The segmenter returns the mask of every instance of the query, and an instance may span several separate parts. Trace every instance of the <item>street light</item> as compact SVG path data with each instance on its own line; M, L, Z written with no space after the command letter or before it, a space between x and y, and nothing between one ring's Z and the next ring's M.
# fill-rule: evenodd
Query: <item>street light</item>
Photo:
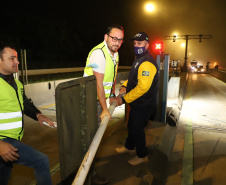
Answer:
M148 12L152 12L156 9L155 8L154 4L150 3L146 3L148 4L145 4L145 10Z

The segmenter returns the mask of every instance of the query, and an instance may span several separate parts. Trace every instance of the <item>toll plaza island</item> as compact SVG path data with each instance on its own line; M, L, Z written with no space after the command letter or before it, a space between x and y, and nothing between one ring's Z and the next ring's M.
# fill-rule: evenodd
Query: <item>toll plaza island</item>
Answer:
M95 78L91 77L74 79L67 81L64 80L25 85L25 90L27 95L41 110L44 114L57 121L57 128L51 128L44 125L42 127L34 121L25 116L25 124L26 130L24 135L23 142L35 148L49 156L52 179L53 184L78 184L83 181L75 179L78 177L77 171L85 171L84 176L78 178L80 179L84 178L84 184L90 184L89 167L89 159L95 156L95 160L98 173L108 178L110 185L188 185L196 184L209 185L222 185L226 184L224 169L226 164L226 131L225 127L226 123L226 117L225 112L226 106L226 77L225 73L219 71L213 70L209 73L201 74L182 72L178 72L176 75L169 77L169 67L170 55L157 56L157 62L160 68L160 83L158 101L158 109L155 120L149 120L149 123L145 130L149 162L135 166L131 166L127 161L135 156L132 154L118 154L114 149L123 145L127 134L126 123L127 125L128 106L124 105L117 107L111 107L113 111L111 120L107 120L108 123L102 123L97 132L93 125L96 112L96 93ZM26 167L19 165L15 165L13 169L9 185L30 185L35 184L33 171ZM127 79L128 73L124 72L117 75L117 93L121 85L120 82ZM79 165L84 162L82 166Z

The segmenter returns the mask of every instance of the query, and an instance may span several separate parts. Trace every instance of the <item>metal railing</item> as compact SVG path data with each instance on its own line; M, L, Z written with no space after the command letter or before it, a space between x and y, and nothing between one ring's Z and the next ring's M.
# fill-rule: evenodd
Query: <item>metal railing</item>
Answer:
M75 178L72 184L73 185L83 185L85 181L87 175L89 171L91 165L96 153L99 146L102 138L107 126L109 121L109 117L107 116L105 116L101 122L100 126L99 127L87 152L82 162ZM110 105L109 110L110 116L113 113L116 107L117 106L115 102L114 102ZM123 94L121 94L117 96L122 98Z

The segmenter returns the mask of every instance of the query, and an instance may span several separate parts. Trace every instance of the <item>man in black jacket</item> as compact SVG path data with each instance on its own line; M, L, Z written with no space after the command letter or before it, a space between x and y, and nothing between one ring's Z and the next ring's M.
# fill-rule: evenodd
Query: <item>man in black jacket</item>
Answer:
M143 32L138 32L132 40L134 41L134 50L136 57L129 74L128 80L122 85L122 87L119 94L126 93L123 98L114 98L118 106L124 103L128 103L131 109L129 115L129 119L127 127L128 129L128 136L124 146L115 150L119 153L125 153L134 151L136 148L136 157L128 161L132 165L137 165L148 161L146 144L145 135L144 129L148 123L149 117L154 115L156 111L157 103L157 96L159 84L159 71L158 66L156 62L152 56L149 51L149 38L147 34Z

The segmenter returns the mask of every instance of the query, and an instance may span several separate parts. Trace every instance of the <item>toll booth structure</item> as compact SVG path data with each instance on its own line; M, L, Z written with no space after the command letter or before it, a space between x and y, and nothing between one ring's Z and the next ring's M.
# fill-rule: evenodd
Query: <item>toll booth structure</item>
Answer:
M157 55L156 61L158 65L159 69L160 80L159 81L159 86L158 99L157 114L155 120L156 121L166 123L167 105L167 93L168 89L169 73L169 67L170 55Z

